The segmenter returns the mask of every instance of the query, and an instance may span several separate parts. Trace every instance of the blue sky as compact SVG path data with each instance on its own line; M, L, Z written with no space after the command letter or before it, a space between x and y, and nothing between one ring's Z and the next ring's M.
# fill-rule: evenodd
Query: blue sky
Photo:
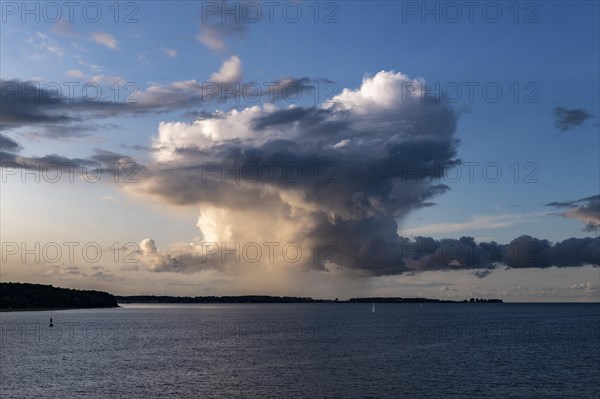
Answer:
M238 195L254 205L254 194L228 186L219 201L201 195L193 201L183 200L181 167L200 160L174 156L173 149L204 150L207 158L224 161L217 152L241 139L243 154L254 152L291 135L304 155L311 151L300 125L270 128L268 138L217 124L217 120L251 124L292 107L330 113L328 124L343 121L370 131L366 121L397 124L396 114L436 112L420 99L396 113L390 104L407 105L394 100L371 106L365 83L380 75L382 95L392 81L416 87L413 79L423 79L430 93L453 111L451 136L441 138L456 153L450 158L463 160L458 166L446 164L446 177L437 182L448 185L443 193L399 206L413 186L398 186L398 194L369 198L370 204L383 200L381 222L397 221L399 237L429 236L435 239L473 237L475 241L505 244L524 234L555 243L570 238L598 237L600 172L599 97L599 6L597 2L472 2L473 16L463 3L423 2L277 2L271 22L267 15L268 5L258 2L228 3L233 14L222 16L222 2L88 2L78 3L70 23L66 6L60 6L61 18L54 18L55 10L35 2L27 3L33 13L23 15L21 2L2 2L0 78L22 91L23 82L37 82L38 87L62 87L64 99L69 82L77 83L73 101L81 101L83 85L91 83L102 89L103 101L122 105L130 93L143 111L117 110L111 113L95 108L92 101L79 108L71 105L57 111L74 118L69 124L37 124L32 121L12 123L10 111L5 112L2 134L21 146L16 163L39 162L41 157L54 154L71 159L91 159L98 149L136 161L149 171L139 184L84 183L66 181L37 183L22 169L8 176L4 167L2 187L2 242L94 241L105 247L134 241L140 248L135 268L107 258L93 264L82 259L26 265L15 255L3 262L2 280L37 281L80 287L100 287L116 293L226 294L245 293L307 294L322 297L376 294L468 297L477 294L516 300L598 300L599 269L588 264L522 268L484 265L493 272L480 279L474 266L450 271L438 266L412 269L402 266L391 273L347 265L367 260L344 254L339 264L324 265L324 269L299 271L269 263L244 272L220 263L211 270L165 266L164 259L194 258L180 245L203 245L213 228L225 241L228 220L244 220L251 225L272 226L272 231L235 227L229 237L244 245L244 237L270 237L295 226L303 226L302 235L320 220L319 212L357 221L329 203L328 191L313 187L260 186L264 196L274 189L282 202L300 212L313 212L314 219L264 220L262 210L219 205ZM221 79L227 84L252 82L264 89L273 82L305 80L322 89L318 96L306 91L301 100L280 99L269 109L266 91L255 105L246 101L196 101L189 80L201 85ZM338 142L357 151L357 168L374 168L376 157L365 141ZM231 110L243 111L260 105L252 119L239 119ZM350 107L340 114L322 101L333 99ZM196 126L191 111L211 115ZM164 164L178 170L180 175L162 175ZM564 130L557 127L557 109L563 109ZM257 8L263 13L261 21L249 22ZM291 240L299 233L291 231L276 238ZM424 129L443 129L430 119ZM297 9L303 12L296 23L289 21ZM211 145L198 144L211 131ZM360 186L349 194L372 192ZM460 7L461 17L454 23L456 6ZM92 23L95 8L103 13ZM295 280L313 287L305 290ZM417 189L430 190L434 182ZM402 87L391 95L403 96Z

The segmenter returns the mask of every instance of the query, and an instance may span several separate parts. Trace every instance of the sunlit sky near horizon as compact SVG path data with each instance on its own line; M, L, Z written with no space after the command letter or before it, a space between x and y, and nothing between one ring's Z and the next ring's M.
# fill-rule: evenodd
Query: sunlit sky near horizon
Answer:
M2 252L0 281L41 282L65 287L102 289L115 294L220 295L271 294L325 298L365 296L419 296L448 299L490 297L513 301L600 301L600 126L600 11L599 2L197 2L193 1L75 2L74 9L57 2L1 2L0 50L2 171L0 221Z

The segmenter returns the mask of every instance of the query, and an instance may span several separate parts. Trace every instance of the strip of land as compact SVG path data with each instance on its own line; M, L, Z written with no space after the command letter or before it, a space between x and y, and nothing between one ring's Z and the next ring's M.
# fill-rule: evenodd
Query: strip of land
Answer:
M114 296L108 293L100 291L78 290L54 287L50 285L33 284L23 283L0 283L0 311L22 311L45 310L74 309L99 308L112 308L119 306Z
M315 299L308 297L275 296L257 295L227 296L199 296L193 297L141 295L133 296L114 296L109 293L100 291L78 290L54 287L50 285L19 283L0 283L0 311L22 311L103 308L112 308L117 307L121 304L191 304L222 303L226 304L239 303L376 303L475 303L501 303L501 299L488 299L472 298L468 300L457 301L423 298L381 297L353 298L348 300L328 299Z
M117 301L122 304L137 303L156 304L165 303L181 303L185 304L204 303L373 303L465 303L469 302L488 303L502 303L501 299L487 299L473 298L469 300L456 301L424 298L379 297L353 298L346 300L315 299L306 297L252 296L201 296L193 297L163 296L144 295L140 296L116 296Z

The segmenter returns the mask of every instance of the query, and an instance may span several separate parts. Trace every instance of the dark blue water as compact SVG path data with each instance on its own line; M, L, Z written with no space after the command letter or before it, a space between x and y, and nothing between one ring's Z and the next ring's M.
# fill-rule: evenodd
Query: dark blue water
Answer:
M370 304L246 304L242 305L220 305L128 306L119 309L0 313L1 332L0 398L75 398L141 398L162 397L185 398L534 398L596 398L600 393L600 305L593 304L423 304L380 304L372 315ZM50 317L54 318L54 328L47 326Z

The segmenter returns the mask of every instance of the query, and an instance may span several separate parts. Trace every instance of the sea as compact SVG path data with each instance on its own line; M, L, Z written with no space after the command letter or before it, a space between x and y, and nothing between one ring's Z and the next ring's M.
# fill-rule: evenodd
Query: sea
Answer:
M544 304L472 303L376 304L375 313L370 303L312 303L308 304L156 304L128 304L112 309L11 312L0 313L0 398L394 398L600 398L600 304Z

